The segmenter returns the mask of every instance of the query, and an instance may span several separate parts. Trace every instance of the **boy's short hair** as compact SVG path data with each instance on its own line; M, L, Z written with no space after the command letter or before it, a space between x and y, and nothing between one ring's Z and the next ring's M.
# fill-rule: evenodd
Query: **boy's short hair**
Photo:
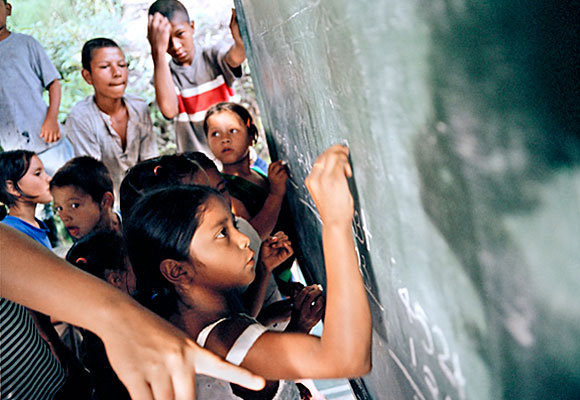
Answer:
M95 51L101 48L105 48L112 47L120 48L116 42L111 39L107 38L95 38L86 42L83 46L81 56L82 54L82 64L83 68L91 72L91 67L90 65Z
M127 254L123 238L121 234L115 231L104 230L92 232L75 243L67 253L66 260L80 269L101 279L106 280L106 270L123 271L127 270L126 260Z
M14 189L21 193L22 193L18 185L18 181L25 175L29 168L31 159L35 154L34 152L25 150L13 150L0 153L0 202L9 207L13 206L16 202L16 197L7 191L7 181L11 181L13 183Z
M103 163L89 156L80 156L70 160L61 167L54 175L50 183L50 189L58 187L72 186L83 191L90 196L96 203L100 203L107 192L113 193L113 183L109 171Z
M148 11L148 15L154 15L155 13L159 13L168 19L170 22L173 21L175 16L181 14L185 17L186 22L190 22L188 11L182 3L176 0L156 0L150 7Z

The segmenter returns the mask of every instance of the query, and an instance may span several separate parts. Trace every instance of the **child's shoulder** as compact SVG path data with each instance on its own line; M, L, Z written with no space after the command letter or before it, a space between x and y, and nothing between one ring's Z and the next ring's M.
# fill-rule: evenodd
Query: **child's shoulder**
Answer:
M267 328L262 325L255 319L245 314L233 314L233 315L220 321L214 326L210 325L211 329L208 335L204 346L224 358L234 350L234 345L245 347L243 342L249 342L253 343Z

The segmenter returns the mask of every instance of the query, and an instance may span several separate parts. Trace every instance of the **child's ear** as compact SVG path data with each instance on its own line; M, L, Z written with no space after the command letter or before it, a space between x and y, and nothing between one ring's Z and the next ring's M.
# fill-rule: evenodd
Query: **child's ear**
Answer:
M5 186L6 184L6 191L11 195L16 197L20 197L21 193L19 193L15 186L13 181L11 180L7 180Z
M195 22L192 20L190 23L191 28L194 33L195 31Z
M93 85L93 82L91 72L85 69L82 69L81 74L84 79L89 85Z
M10 3L6 3L5 5L6 9L6 16L11 16L11 11L12 7Z
M114 197L113 193L109 192L106 192L103 196L101 202L101 208L112 208L114 203Z
M161 262L160 267L161 274L170 282L175 285L184 283L190 280L189 271L185 262L181 262L171 259L166 259Z
M106 272L106 281L113 286L114 286L119 289L124 290L124 277L122 273L122 272L111 270L112 271Z

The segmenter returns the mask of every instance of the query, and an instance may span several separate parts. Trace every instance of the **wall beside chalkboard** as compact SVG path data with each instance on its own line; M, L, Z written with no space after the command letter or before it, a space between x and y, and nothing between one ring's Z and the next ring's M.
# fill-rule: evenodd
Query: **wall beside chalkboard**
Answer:
M579 399L580 395L580 100L578 5L573 2L520 1L310 0L235 0L272 154L289 162L292 177L288 195L295 215L307 266L313 277L323 281L319 217L303 183L317 154L336 141L349 143L353 168L356 212L353 228L374 319L373 370L369 375L352 383L359 398L386 399Z

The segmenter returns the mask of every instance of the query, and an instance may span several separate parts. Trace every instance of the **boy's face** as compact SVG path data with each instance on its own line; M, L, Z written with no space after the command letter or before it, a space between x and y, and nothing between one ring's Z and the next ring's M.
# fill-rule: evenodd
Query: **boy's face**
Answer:
M117 99L122 97L127 86L128 74L128 66L123 53L118 47L103 47L93 51L91 62L91 72L83 69L82 74L87 83L94 87L95 95L113 99Z
M194 21L188 22L186 19L177 17L171 21L171 29L167 53L170 54L175 62L181 65L190 65L192 62L194 57L195 51L193 39L194 27Z
M6 27L6 23L7 17L11 15L11 5L8 3L6 3L2 0L0 0L0 37L7 33Z
M55 187L51 190L54 200L54 209L61 219L69 234L75 239L79 239L91 232L99 225L102 218L102 214L106 211L101 208L100 204L95 202L90 195L79 189L73 186L65 186L61 187Z

